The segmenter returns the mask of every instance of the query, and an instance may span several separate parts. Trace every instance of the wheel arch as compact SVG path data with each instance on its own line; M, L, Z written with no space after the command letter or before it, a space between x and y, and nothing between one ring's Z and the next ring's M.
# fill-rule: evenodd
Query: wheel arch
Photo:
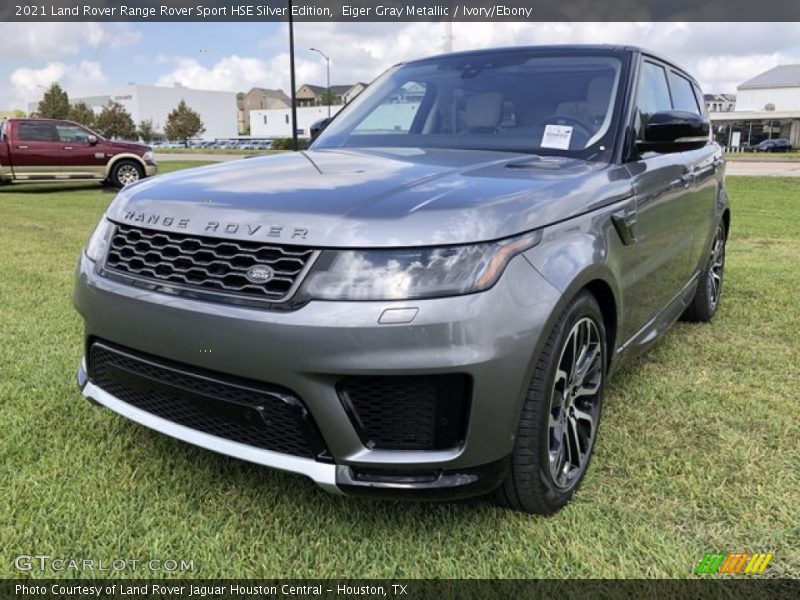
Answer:
M138 155L131 153L122 153L114 155L107 163L104 176L107 180L109 178L115 165L122 160L131 160L137 163L141 168L143 173L146 173L146 165L143 159Z

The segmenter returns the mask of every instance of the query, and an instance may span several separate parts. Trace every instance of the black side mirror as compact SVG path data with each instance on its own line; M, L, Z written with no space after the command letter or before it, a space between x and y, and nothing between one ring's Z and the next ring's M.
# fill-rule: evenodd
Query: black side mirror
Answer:
M98 140L97 136L91 135L87 136L87 141L88 145L93 146L97 144Z
M641 152L650 151L662 153L669 153L687 151L701 148L709 142L710 122L706 116L684 111L662 111L651 115L645 126L643 141L637 141L637 147Z
M323 119L312 124L310 128L310 135L312 141L317 138L328 125L332 121L333 117L328 117Z

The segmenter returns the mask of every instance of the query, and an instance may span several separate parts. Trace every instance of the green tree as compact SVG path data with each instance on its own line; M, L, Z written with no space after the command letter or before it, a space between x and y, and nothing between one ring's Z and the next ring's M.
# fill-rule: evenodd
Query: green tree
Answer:
M179 140L183 141L184 146L188 146L188 140L203 133L205 130L203 123L198 113L190 108L182 99L177 107L171 111L167 118L164 128L164 132L167 138L175 141Z
M326 89L319 97L319 105L325 106L334 105L336 102L336 96L332 89Z
M136 128L133 120L131 116L119 102L109 101L102 109L95 122L95 126L100 133L105 136L110 138L127 139L133 139L136 135Z
M94 112L86 103L80 101L71 105L68 114L68 119L76 122L91 128L95 125L96 116Z
M137 132L139 137L145 142L148 143L152 142L157 136L156 127L152 119L148 119L140 121Z
M45 118L65 119L68 117L70 108L68 94L60 87L58 83L54 82L50 86L45 92L42 99L39 103L37 108L37 112L40 117Z

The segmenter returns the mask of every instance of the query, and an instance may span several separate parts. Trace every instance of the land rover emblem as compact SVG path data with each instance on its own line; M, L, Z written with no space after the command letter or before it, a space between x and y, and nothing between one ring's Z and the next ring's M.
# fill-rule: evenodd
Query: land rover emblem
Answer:
M248 281L252 283L259 284L265 283L274 278L274 272L271 267L263 265L255 265L247 270L245 275Z

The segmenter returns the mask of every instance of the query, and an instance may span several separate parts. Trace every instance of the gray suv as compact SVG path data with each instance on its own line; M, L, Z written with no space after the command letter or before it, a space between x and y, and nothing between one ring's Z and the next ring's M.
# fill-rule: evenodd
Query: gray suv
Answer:
M242 160L180 172L131 185L116 196L80 258L74 299L85 321L85 355L77 377L83 395L129 419L176 438L240 459L305 475L332 492L418 498L452 498L494 493L502 505L550 515L568 503L584 476L596 441L606 380L617 367L655 342L677 318L708 322L719 307L730 218L721 149L712 141L697 81L674 64L636 47L567 46L500 49L453 54L400 64L388 70L330 122L308 151Z

